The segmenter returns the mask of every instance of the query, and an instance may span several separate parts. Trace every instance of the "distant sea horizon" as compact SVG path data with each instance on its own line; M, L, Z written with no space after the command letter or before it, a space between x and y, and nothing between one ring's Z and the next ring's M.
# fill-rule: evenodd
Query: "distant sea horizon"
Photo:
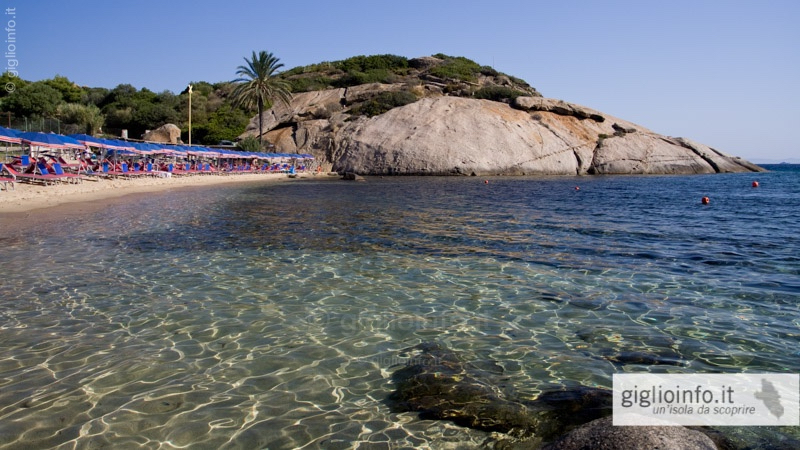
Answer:
M784 160L778 159L767 159L751 160L754 164L761 165L789 164L800 164L800 158L789 158Z

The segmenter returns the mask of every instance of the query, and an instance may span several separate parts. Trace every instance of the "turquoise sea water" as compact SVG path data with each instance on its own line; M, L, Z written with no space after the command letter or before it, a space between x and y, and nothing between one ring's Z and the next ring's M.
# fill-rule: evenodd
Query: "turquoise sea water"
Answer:
M394 388L390 374L405 362L407 348L426 341L438 341L479 365L493 365L515 397L533 399L545 388L578 384L610 388L613 373L657 371L679 373L800 372L800 173L797 166L770 166L771 173L698 176L490 178L371 178L365 183L303 181L182 190L121 199L100 210L30 218L3 228L0 238L0 448L364 448L438 448L485 441L486 433L390 411L384 400ZM620 360L615 356L639 351L652 357L646 362Z

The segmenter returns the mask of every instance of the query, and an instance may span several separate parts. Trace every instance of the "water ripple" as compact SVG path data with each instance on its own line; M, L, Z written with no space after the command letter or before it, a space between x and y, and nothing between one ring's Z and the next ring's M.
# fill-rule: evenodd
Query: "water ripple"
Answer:
M797 231L800 208L796 178L766 173L762 186L783 186L753 192L744 176L498 179L487 185L466 178L374 179L365 184L301 183L178 191L156 202L141 197L120 202L95 215L33 222L3 238L3 299L0 303L0 448L38 447L83 448L98 446L162 448L197 446L208 448L349 448L355 445L435 448L486 441L484 433L388 411L383 400L393 389L390 374L409 359L402 351L422 341L441 340L488 373L503 375L502 389L519 398L532 399L545 389L573 382L610 388L612 373L648 371L684 372L798 371L800 250ZM712 208L698 206L698 191L715 197Z

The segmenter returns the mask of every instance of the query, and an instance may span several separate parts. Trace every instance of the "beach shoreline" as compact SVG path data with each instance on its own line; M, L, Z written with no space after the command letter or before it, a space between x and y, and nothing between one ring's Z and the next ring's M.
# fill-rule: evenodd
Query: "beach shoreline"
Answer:
M16 215L22 213L29 213L74 204L84 205L129 195L165 191L177 188L200 187L235 183L258 182L283 182L291 179L284 173L254 173L248 174L214 175L199 175L163 178L158 177L104 178L83 181L79 183L61 183L48 186L17 182L13 188L9 185L8 190L0 190L0 215ZM310 174L300 174L299 178L316 178Z

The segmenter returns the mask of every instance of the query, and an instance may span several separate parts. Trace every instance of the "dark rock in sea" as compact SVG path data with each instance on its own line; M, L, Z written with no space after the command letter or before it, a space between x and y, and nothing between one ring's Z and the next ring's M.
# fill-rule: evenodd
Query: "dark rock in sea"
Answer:
M367 180L363 177L357 174L350 172L345 172L341 179L344 180L356 181L360 181L362 182Z
M397 386L396 391L389 397L388 401L394 412L417 411L422 419L438 419L449 420L461 426L487 431L497 431L514 434L529 434L534 427L535 423L527 407L522 403L506 399L496 387L472 375L468 367L457 355L438 344L424 343L413 348L420 352L410 359L406 366L393 374L393 379Z
M662 355L638 351L622 351L612 355L604 356L604 359L621 365L628 364L653 365L669 365L683 367L687 366L688 362L684 360L678 354L666 355Z
M709 437L716 444L717 450L795 450L800 449L800 441L795 437L782 432L781 429L774 427L723 427L719 430L712 427L697 427L688 427L688 428L702 433Z
M532 402L527 402L529 409L535 413L537 425L536 435L547 441L552 440L567 431L575 427L609 415L612 411L613 405L613 399L612 392L608 390L578 385L574 387L567 387L563 389L544 392Z
M607 417L593 421L575 429L544 448L548 450L633 450L648 449L671 450L716 450L717 448L713 441L703 433L683 427L649 426L613 426L613 417Z
M405 365L392 375L397 389L385 400L393 412L418 412L421 419L447 420L464 427L508 434L491 436L492 448L506 450L546 449L550 450L595 449L692 449L747 450L755 448L773 450L800 448L798 440L770 429L747 427L727 428L721 431L706 427L613 426L612 409L612 391L579 385L572 385L544 392L533 400L515 399L512 387L504 385L501 366L491 361L466 362L456 353L437 343L423 343L404 351L412 356ZM634 351L606 354L607 359L623 364L674 364L667 356Z
M402 369L397 370L392 376L397 388L387 401L394 412L417 411L423 419L449 420L461 426L487 431L498 431L519 437L554 438L573 427L610 414L612 405L610 391L582 386L546 392L533 401L520 401L509 397L494 383L490 374L478 370L474 365L466 363L455 353L438 344L432 343L423 343L411 349L415 354Z

